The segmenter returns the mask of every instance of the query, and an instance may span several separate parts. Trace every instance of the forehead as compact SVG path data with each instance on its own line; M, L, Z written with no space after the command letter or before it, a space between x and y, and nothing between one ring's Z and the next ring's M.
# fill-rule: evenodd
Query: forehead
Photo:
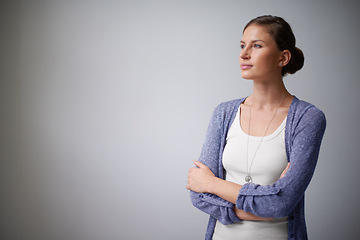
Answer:
M255 24L251 24L253 25L248 26L245 30L242 37L242 41L246 42L249 41L259 40L267 42L274 42L271 36L268 31L268 29L264 26L259 25Z

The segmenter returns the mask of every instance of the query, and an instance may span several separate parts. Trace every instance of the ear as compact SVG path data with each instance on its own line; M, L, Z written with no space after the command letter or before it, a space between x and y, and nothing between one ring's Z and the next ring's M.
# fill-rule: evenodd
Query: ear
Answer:
M279 66L282 67L286 66L290 61L291 57L291 52L288 50L283 50L281 53L281 54L279 62Z

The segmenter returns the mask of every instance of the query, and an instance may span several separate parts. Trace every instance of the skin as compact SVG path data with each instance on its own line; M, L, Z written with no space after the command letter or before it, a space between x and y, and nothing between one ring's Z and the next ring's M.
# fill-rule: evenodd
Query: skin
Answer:
M286 89L283 82L283 78L281 73L282 67L288 64L291 58L291 53L287 50L282 51L277 47L276 43L264 26L253 24L248 27L244 32L241 42L241 51L239 57L242 78L253 81L253 94L246 99L240 106L240 124L244 132L253 136L258 136L269 135L277 129L286 116L293 97ZM195 167L189 170L187 189L197 192L202 193L208 192L216 195L226 200L235 204L242 185L221 179L216 177L207 166L198 161L194 161ZM272 219L270 218L263 218L243 211L235 207L234 211L239 218L243 220L257 220L264 221ZM267 133L265 130L271 119L277 107L279 107L275 117L271 123ZM282 173L280 178L285 175L290 166L290 162ZM249 127L250 105L251 107L251 132L249 132Z

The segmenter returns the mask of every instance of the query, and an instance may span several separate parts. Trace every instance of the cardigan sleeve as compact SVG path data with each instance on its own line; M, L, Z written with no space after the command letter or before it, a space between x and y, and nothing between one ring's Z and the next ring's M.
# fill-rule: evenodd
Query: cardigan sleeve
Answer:
M288 158L291 163L289 170L284 177L280 179L272 185L262 186L257 184L251 183L244 184L240 190L236 203L236 207L252 214L263 217L269 217L276 218L288 216L295 208L302 198L307 187L313 175L318 157L321 143L326 126L325 114L313 106L307 109L297 122L293 122L293 124L290 138L285 141L288 144L287 149Z
M223 115L221 111L221 104L214 110L208 127L205 141L203 145L199 159L199 161L209 167L216 177L219 177L219 164L220 158L222 154L222 137L223 139L222 119ZM190 190L190 195L193 205L197 208L213 217L218 220L223 224L226 225L241 221L236 215L234 211L234 204L223 199L213 194L207 193L198 193Z

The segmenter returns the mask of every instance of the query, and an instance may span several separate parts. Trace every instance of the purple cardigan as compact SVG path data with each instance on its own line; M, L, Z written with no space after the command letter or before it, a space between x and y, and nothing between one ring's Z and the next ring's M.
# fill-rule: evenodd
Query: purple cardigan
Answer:
M285 130L285 143L287 159L291 164L287 174L272 185L263 186L253 183L247 183L243 185L239 193L236 203L236 207L257 216L277 218L288 216L289 221L288 228L288 239L307 240L307 235L304 212L304 193L313 175L318 157L321 143L326 126L326 120L323 112L311 104L294 97L288 112ZM224 147L226 143L226 137L240 105L246 98L229 101L218 105L214 111L208 127L206 138L201 153L199 160L211 169L216 176L223 179L224 177L224 171L222 163L222 158ZM241 221L234 213L234 204L227 201L215 195L208 193L197 193L190 190L190 194L193 205L204 212L210 215L208 226L205 238L207 240L212 239L215 226L217 220L226 225Z

